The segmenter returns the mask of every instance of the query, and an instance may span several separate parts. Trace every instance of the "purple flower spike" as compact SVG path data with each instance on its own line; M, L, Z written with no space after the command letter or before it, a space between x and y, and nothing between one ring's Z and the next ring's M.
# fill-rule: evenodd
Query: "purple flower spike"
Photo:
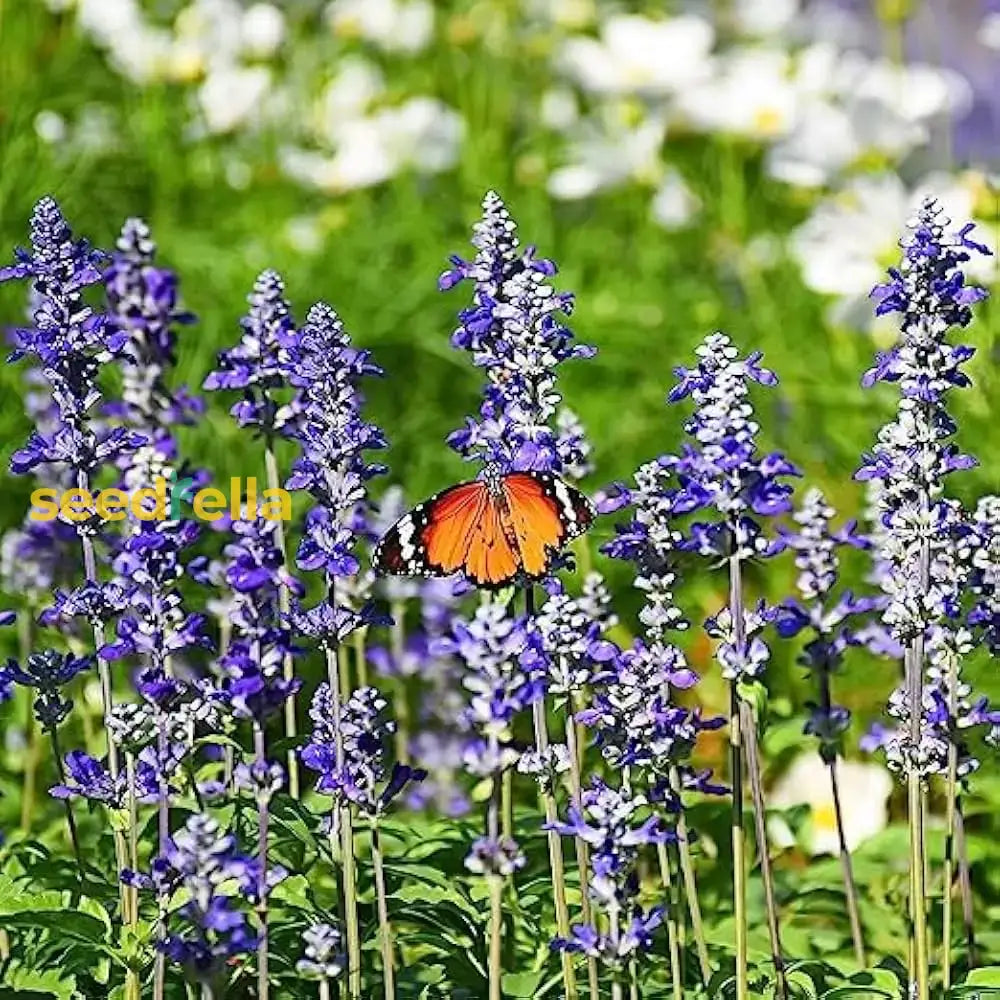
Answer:
M23 474L49 463L68 467L74 472L88 475L100 465L133 449L144 439L123 429L98 433L89 415L102 396L96 381L101 364L124 349L128 337L84 302L84 289L100 281L104 256L85 241L75 239L55 200L46 196L35 205L30 225L31 251L17 250L17 264L0 270L0 282L30 277L34 295L33 327L17 331L11 361L33 354L51 391L54 421L51 430L33 433L26 447L15 452L10 462L13 474Z
M206 377L203 388L210 391L226 390L243 392L243 399L232 408L232 413L241 427L257 427L266 435L285 432L290 413L280 407L277 395L286 387L290 357L289 352L296 342L295 326L281 276L273 270L265 270L258 277L248 298L249 308L247 316L241 320L243 334L239 344L218 354L218 368Z
M877 578L887 597L882 618L895 641L907 648L907 682L891 696L888 712L900 725L882 739L890 767L923 778L946 769L949 750L956 750L960 775L978 766L960 732L987 716L973 711L960 671L963 659L986 633L974 634L964 609L967 594L978 585L976 560L983 558L974 519L945 494L947 476L975 464L951 440L958 429L947 408L949 392L971 384L961 367L972 357L972 347L948 343L950 328L966 326L972 318L971 306L987 293L965 284L962 267L973 255L989 251L968 238L969 226L954 232L936 199L928 196L921 205L902 240L903 258L898 268L889 270L891 280L873 290L877 313L900 313L900 341L863 376L866 385L887 381L898 385L899 399L895 418L880 430L876 444L855 477L872 482L878 522L876 562Z
M485 195L481 220L474 226L472 241L477 253L471 262L453 256L452 267L439 278L439 287L445 291L466 280L474 284L472 305L460 312L460 325L451 337L454 347L470 352L474 364L485 371L487 382L479 416L451 434L448 441L463 457L493 463L505 472L513 469L553 471L576 477L586 474L589 450L580 423L571 412L559 413L560 395L556 387L556 366L569 359L593 357L596 349L576 343L562 319L572 311L573 296L555 291L548 280L557 272L553 262L535 257L534 248L520 249L515 224L501 198L492 190Z

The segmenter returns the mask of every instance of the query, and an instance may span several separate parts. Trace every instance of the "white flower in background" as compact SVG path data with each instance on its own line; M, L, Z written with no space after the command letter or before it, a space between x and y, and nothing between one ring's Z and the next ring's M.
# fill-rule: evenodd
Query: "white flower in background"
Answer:
M249 56L257 58L268 58L278 51L285 38L285 17L279 8L269 3L255 3L243 13L240 31L243 51Z
M546 90L541 99L539 109L540 121L547 127L555 131L564 132L579 120L580 110L576 94L570 89L566 87L557 87Z
M949 71L923 65L897 66L883 59L873 59L856 52L842 52L827 43L816 43L796 55L793 78L801 100L793 129L768 151L767 170L775 178L798 186L817 187L825 184L864 155L875 153L898 160L930 140L933 123L960 117L970 109L971 90L966 80Z
M863 328L872 326L872 306L869 295L873 287L884 279L886 267L899 261L898 239L913 211L927 193L933 193L942 204L947 215L959 225L972 218L975 194L974 177L970 175L966 180L942 174L928 176L911 191L894 172L880 175L857 177L846 184L841 190L819 202L808 219L790 235L790 253L799 264L805 284L817 292L837 296L831 315L833 321ZM985 282L996 276L994 258L985 257L968 262L967 270L971 278ZM984 232L980 229L979 239L984 240Z
M117 71L133 82L144 83L157 78L169 63L172 40L171 32L150 26L136 0L77 0L77 18L81 29L89 35L98 46L106 50L110 61Z
M729 16L738 31L743 34L758 37L780 35L790 27L800 11L800 0L732 0Z
M289 147L281 151L281 167L287 175L303 183L334 193L368 187L384 182L402 170L411 168L423 173L434 173L449 169L457 162L464 133L464 122L455 111L433 98L416 96L398 107L383 108L370 115L342 121L337 126L334 154Z
M806 804L810 809L810 822L806 831L808 841L805 846L811 855L840 854L834 805L828 768L817 753L806 753L796 759L769 794L769 805L775 809L785 809ZM884 829L888 821L888 802L894 782L886 768L876 764L837 760L837 770L846 845L851 852ZM775 841L781 846L791 846L794 842L786 823L779 820L772 824Z
M376 45L383 50L416 53L422 51L432 41L434 22L434 10L432 4L423 0L334 0L327 8L327 20L336 34L345 38L358 37Z
M230 132L243 125L261 120L262 105L270 90L271 82L271 71L265 67L224 66L213 69L200 86L197 93L197 100L206 128L210 133L217 134Z
M674 167L668 167L651 204L652 217L657 224L669 231L683 228L690 224L700 209L701 203L697 196L690 190L680 173Z
M179 11L174 22L174 43L187 53L190 59L196 52L203 66L229 66L238 62L243 43L242 34L243 8L238 0L193 0Z
M981 44L988 48L1000 51L1000 12L986 14L981 24L977 34L977 38Z
M39 139L47 144L57 144L63 142L67 136L67 124L63 116L53 110L45 109L37 113L33 123L35 132Z
M914 63L899 64L883 58L871 58L861 53L849 51L844 53L838 65L833 89L845 98L860 101L869 100L893 107L907 121L921 123L937 117L961 118L970 109L973 95L970 83L957 72L936 66Z
M615 187L633 179L655 184L663 174L660 153L666 133L666 121L662 116L652 115L637 124L628 124L618 107L606 107L599 116L584 119L572 130L567 152L568 164L552 171L546 187L552 196L561 200L576 200L591 196L602 190Z
M399 107L386 109L379 114L380 126L387 136L387 142L401 166L411 166L423 173L438 173L449 169L457 163L464 134L464 122L456 112L435 98L423 96L411 98Z
M381 71L372 63L360 56L348 56L340 60L338 74L327 84L318 103L315 130L322 141L334 146L340 140L341 130L345 123L364 116L375 101L384 93L385 85Z
M602 24L599 39L578 36L564 42L556 58L559 69L590 93L614 96L663 96L678 92L707 76L709 56L714 40L714 29L708 21L694 16L683 16L662 20L651 20L635 15L613 15Z
M791 57L782 50L763 48L737 48L712 61L713 73L708 79L685 90L678 97L677 108L688 124L697 130L735 135L764 140L771 140L789 133L797 121L802 95L792 75Z
M771 147L767 152L766 169L769 175L788 184L804 187L820 187L827 183L829 179L859 158L863 149L850 115L844 110L830 103L816 100L804 104L799 121L793 131Z

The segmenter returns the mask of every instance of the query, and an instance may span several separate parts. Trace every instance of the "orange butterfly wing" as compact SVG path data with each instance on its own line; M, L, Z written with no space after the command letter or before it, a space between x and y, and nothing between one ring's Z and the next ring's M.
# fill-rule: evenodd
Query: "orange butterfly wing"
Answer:
M375 550L373 561L379 573L442 576L461 571L477 586L491 588L503 587L515 581L521 573L535 579L548 573L554 555L567 541L588 529L595 515L592 505L582 493L551 474L535 472L510 473L502 478L501 496L491 493L489 484L482 480L458 484L439 493L403 516L385 535Z
M476 585L491 587L502 585L517 574L518 558L505 533L498 508L485 483L478 481L455 487L441 495L428 509L429 521L421 536L425 561L433 572L448 574L461 570Z
M523 570L530 577L544 576L548 571L552 558L565 543L585 531L594 519L593 507L583 494L551 474L539 473L511 473L503 478L510 518L516 538Z

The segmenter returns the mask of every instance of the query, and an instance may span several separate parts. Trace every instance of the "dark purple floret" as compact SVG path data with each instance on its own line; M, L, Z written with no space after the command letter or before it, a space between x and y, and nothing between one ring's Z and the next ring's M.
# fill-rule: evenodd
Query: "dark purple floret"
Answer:
M22 663L10 658L2 671L5 691L12 683L35 689L37 694L33 709L43 729L53 729L61 723L71 711L73 703L64 693L63 689L80 673L93 667L94 661L92 656L77 657L69 653L48 650L29 654Z

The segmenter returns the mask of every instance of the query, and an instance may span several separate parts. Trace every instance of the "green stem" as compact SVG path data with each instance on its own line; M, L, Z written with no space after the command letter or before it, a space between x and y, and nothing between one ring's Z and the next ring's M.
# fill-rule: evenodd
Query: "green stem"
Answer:
M388 908L382 847L377 818L373 819L371 829L372 857L377 900L377 905L383 966L384 994L386 1000L395 1000L393 940Z
M502 1000L501 982L502 978L502 907L503 879L498 875L488 875L490 902L489 955L489 1000Z
M30 833L33 816L38 767L41 759L41 746L40 731L34 717L32 699L29 694L26 698L26 720L25 727L26 737L25 760L21 805L20 827L26 833ZM33 639L33 620L31 612L20 610L17 618L19 649L22 664L32 652Z
M272 439L269 434L265 448L265 462L268 490L277 490L281 487L278 467ZM294 747L290 747L287 756L289 792L294 800L300 797L298 760ZM284 726L286 738L293 742L297 735L296 700L294 696L286 699L284 707ZM288 562L286 542L283 521L279 518L275 523L275 540L280 553L283 570L288 573ZM283 582L279 586L279 607L282 617L290 612L290 593L287 585ZM294 665L291 653L287 651L283 657L283 676L286 681L294 681Z
M943 990L947 993L951 986L952 901L953 895L956 817L958 793L957 771L958 763L958 748L954 738L949 741L946 786L946 838L943 874L942 954L941 965ZM948 704L949 716L954 724L958 711L957 697L958 671L956 656L951 656L948 675Z
M743 777L741 717L741 703L736 682L730 684L730 765L732 789L732 838L736 968L736 1000L749 1000L748 971L748 950L746 902L745 820L743 802ZM735 646L741 649L745 642L745 623L742 596L741 567L738 553L729 557L730 608Z
M566 941L569 937L570 929L568 908L565 891L565 872L561 838L555 830L549 828L547 835L551 877L558 935ZM544 760L549 747L546 716L542 700L537 700L532 707L535 742L538 751ZM560 953L566 1000L576 1000L579 994L571 955L564 950ZM554 791L547 781L541 791L547 826L553 824L558 819Z
M956 849L958 860L958 875L968 956L967 963L970 970L978 966L977 950L974 928L974 915L971 876L965 834L964 815L960 796L956 802Z
M683 1000L683 983L678 931L676 917L676 895L670 868L667 844L661 842L658 846L658 857L662 884L667 894L667 927L670 970L673 993L675 1000Z
M400 674L396 679L394 686L394 714L397 727L396 732L396 753L399 763L409 764L410 724L409 705L406 678ZM393 622L390 632L390 642L394 663L401 664L405 650L405 602L398 600L392 602L390 612Z
M684 812L682 808L677 820L678 851L688 910L691 920L703 983L707 986L711 978L712 970L709 958L700 904L698 894L690 841ZM671 785L679 799L681 792L681 784L678 772L674 767L670 777Z
M341 808L340 822L341 826L342 860L348 955L348 993L352 1000L361 1000L361 944L357 905L357 874L352 810L345 803Z
M842 869L846 901L856 961L860 969L866 969L867 961L858 905L858 895L850 851L846 840L841 799L836 769L836 759L834 756L828 763Z
M136 779L135 758L133 752L127 751L126 756L127 793L128 797L129 825L128 841L130 866L133 871L138 871L138 806L136 794ZM132 886L129 891L130 911L127 923L134 925L138 922L138 889Z
M743 737L754 810L754 820L765 899L766 916L772 960L775 970L775 993L777 1000L786 1000L788 995L782 951L777 907L766 826L766 805L763 790L762 771L755 719L751 706L741 698Z
M63 800L64 804L69 834L81 880L85 877L77 827L70 800L68 798ZM60 783L65 782L65 769L56 727L52 726L49 730L52 751L55 758Z
M268 1000L269 994L269 914L267 878L268 870L269 804L269 793L258 793L258 860L259 868L257 913L259 922L258 943L256 952L258 961L258 989L257 1000ZM265 735L262 723L255 719L253 727L255 759L262 772L266 769L267 762L266 757Z
M582 788L580 746L578 739L578 731L573 718L573 706L570 700L566 703L566 733L567 751L570 768L571 796L572 803L577 810L582 810ZM575 844L581 896L581 908L584 923L592 926L592 913L589 892L589 851L586 843L581 837L575 837ZM599 1000L599 983L597 962L593 957L588 956L587 962L588 974L588 989L590 1000Z

